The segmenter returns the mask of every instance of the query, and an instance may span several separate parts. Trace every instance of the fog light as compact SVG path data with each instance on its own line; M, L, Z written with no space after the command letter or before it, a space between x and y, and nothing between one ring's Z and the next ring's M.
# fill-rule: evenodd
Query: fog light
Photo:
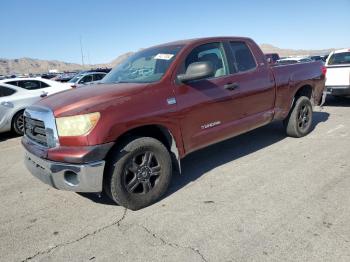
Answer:
M64 178L66 183L71 186L77 186L79 183L78 174L74 173L76 172L70 171L65 171L64 174Z

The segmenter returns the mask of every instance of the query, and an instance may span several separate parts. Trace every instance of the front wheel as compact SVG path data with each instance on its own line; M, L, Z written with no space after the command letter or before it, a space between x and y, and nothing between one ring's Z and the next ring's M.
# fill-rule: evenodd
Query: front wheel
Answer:
M147 137L131 139L126 141L118 148L113 149L107 162L104 184L104 190L110 198L118 204L133 210L137 210L150 205L158 200L166 191L170 182L172 174L172 167L170 154L165 146L159 141L153 138Z
M288 116L284 121L284 127L285 125L287 135L293 137L298 137L296 138L302 137L306 135L310 132L312 127L313 113L312 105L308 97L302 96L297 99Z

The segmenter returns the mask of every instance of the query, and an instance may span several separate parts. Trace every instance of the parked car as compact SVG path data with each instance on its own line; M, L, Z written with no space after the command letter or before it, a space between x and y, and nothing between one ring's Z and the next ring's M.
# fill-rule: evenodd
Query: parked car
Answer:
M58 74L50 73L44 73L46 74L42 74L41 77L42 78L49 79L53 79L51 78L57 77Z
M84 72L100 72L109 73L111 70L111 68L97 68L93 69L86 71Z
M78 74L68 81L72 86L73 87L78 87L82 85L85 85L91 82L95 81L99 81L104 78L104 76L107 74L103 72L87 72L85 73Z
M350 96L350 49L342 49L333 52L330 54L325 64L327 68L326 86L328 93L337 96Z
M323 54L322 59L325 63L327 59L329 55L329 54L325 55L324 56Z
M52 80L64 83L69 81L70 80L76 75L78 74L75 72L66 72L68 73L59 74L56 76L50 79Z
M266 53L265 56L269 64L275 64L280 58L278 53Z
M323 57L319 55L313 55L315 56L311 56L307 57L314 61L323 61Z
M44 182L58 189L82 192L98 192L105 191L112 200L121 205L134 210L148 206L158 200L166 191L171 179L173 168L181 171L180 160L191 152L278 120L283 120L287 135L294 137L303 137L312 130L313 106L320 104L324 88L325 77L322 62L304 63L271 67L267 62L263 53L255 42L248 38L215 37L180 41L161 45L139 51L109 73L100 83L98 88L90 87L76 89L70 92L57 94L46 98L25 110L26 129L22 143L26 151L25 164L32 174Z
M291 58L286 58L277 60L277 64L281 65L285 64L289 64L302 63L312 62L313 60L309 59L311 58L303 57L297 57L293 58L293 57Z
M16 78L12 79L0 80L0 132L12 131L20 135L22 135L24 131L23 120L23 113L26 107L38 101L44 97L64 90L71 89L70 85L58 83L58 82L37 78Z

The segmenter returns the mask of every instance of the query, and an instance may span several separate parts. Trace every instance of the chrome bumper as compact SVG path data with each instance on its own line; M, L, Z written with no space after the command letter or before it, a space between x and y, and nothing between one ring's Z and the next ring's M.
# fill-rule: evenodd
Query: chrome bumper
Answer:
M328 94L340 96L350 96L350 85L346 85L344 86L326 86L327 92Z
M103 176L105 161L101 161L87 164L69 164L50 161L38 157L25 150L25 164L28 170L36 177L43 182L57 189L78 192L101 192L102 190Z

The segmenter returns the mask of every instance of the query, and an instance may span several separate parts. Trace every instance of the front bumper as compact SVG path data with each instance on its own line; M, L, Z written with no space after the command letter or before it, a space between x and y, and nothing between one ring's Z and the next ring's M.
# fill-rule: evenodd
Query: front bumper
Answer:
M72 164L57 162L55 162L40 158L25 150L25 164L28 170L37 178L43 182L57 189L78 192L101 192L102 190L104 166L105 166L105 161L101 161L84 164Z
M327 89L327 93L332 95L339 96L350 96L350 86L326 86Z

